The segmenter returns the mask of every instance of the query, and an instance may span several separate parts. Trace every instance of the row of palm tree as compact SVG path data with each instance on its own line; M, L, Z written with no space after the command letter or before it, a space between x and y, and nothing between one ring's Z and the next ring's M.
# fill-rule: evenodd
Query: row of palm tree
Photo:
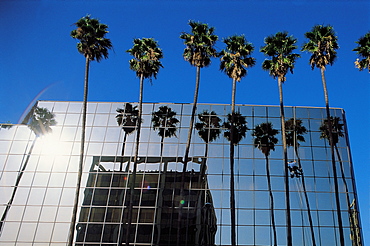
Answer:
M247 73L246 68L255 65L255 60L251 55L254 47L242 36L234 36L224 39L227 48L219 53L213 48L218 38L214 33L214 28L199 22L190 21L191 33L183 32L180 36L186 47L183 54L184 59L196 68L196 80L193 104L188 136L183 162L183 169L180 196L184 191L184 179L189 155L191 139L196 111L200 78L200 69L209 66L211 62L211 58L219 56L221 60L220 69L233 79L231 124L230 129L230 170L233 175L233 148L235 144L234 135L234 125L236 121L236 113L234 108L236 81L240 81ZM71 32L71 36L80 41L77 45L78 51L86 57L84 95L79 172L73 214L70 230L69 245L72 245L82 170L84 150L86 115L86 108L88 85L89 63L95 60L99 62L102 58L108 58L108 50L112 48L111 41L104 36L108 33L106 25L101 23L96 19L85 16L75 23L77 29ZM288 233L287 234L287 245L292 245L290 216L288 170L286 152L286 146L282 84L285 80L285 76L288 71L293 72L295 60L299 58L299 54L292 53L296 46L297 39L285 33L280 32L275 35L265 38L265 45L260 51L270 58L265 60L262 65L263 69L268 70L271 76L278 79L281 114L282 140L284 148L284 160L286 196ZM310 61L312 68L317 67L321 69L327 112L327 118L330 122L330 115L326 84L324 73L326 65L332 65L336 57L336 49L338 49L337 38L332 27L318 25L313 27L312 31L305 34L309 41L303 45L302 51L308 51L312 53ZM158 47L158 43L153 38L134 39L134 45L128 51L134 58L129 61L131 70L135 71L140 80L138 118L141 119L142 109L143 81L147 78L155 78L163 64L159 61L163 56L162 50ZM357 42L359 46L354 49L363 60L356 61L356 65L360 70L369 68L369 35L365 35ZM133 195L139 146L141 121L137 121L137 128L135 150L130 197ZM231 236L232 245L236 245L235 237L235 214L234 183L232 178L230 182L231 195L230 202L232 213L232 229ZM333 170L334 174L336 196L337 200L338 219L341 245L344 245L343 228L340 213L338 186L336 179L336 171ZM335 164L333 141L331 141L333 168ZM129 212L128 226L126 234L129 234L131 217ZM130 199L129 211L132 211L132 199ZM331 138L331 124L328 124ZM180 235L178 230L177 237L179 242ZM128 246L128 237L125 242Z

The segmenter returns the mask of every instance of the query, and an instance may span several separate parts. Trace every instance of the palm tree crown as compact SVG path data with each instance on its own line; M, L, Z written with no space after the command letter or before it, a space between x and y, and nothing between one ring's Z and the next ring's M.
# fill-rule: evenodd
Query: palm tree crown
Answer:
M126 103L124 108L119 108L115 111L117 112L116 118L118 125L122 127L126 134L130 134L135 131L138 121L138 116L139 112L137 108L137 106L133 106L132 104L128 103Z
M247 41L243 35L239 36L235 35L225 39L223 42L226 44L226 49L222 50L219 55L221 56L220 70L226 73L230 78L234 79L239 82L240 82L243 77L247 75L247 71L246 68L254 66L256 62L255 58L250 56L254 49L253 45Z
M344 136L343 129L344 124L342 124L340 123L341 119L338 117L332 117L330 118L332 131L333 145L336 145L339 141L339 137L343 137ZM322 123L319 129L321 133L320 138L323 139L327 139L330 143L329 130L328 121L326 118Z
M357 41L355 42L359 45L352 51L356 51L360 58L362 58L360 61L359 57L355 62L356 67L361 71L365 69L368 69L370 74L370 31L367 33Z
M327 26L319 25L315 25L310 32L306 32L305 37L310 40L302 46L302 51L307 51L312 53L309 62L313 70L315 66L320 69L325 68L328 64L333 65L334 62L337 56L337 51L336 51L339 47L337 41L337 37L334 30L332 26L328 25Z
M285 76L289 70L293 74L294 65L296 60L301 55L291 52L298 47L295 45L297 41L293 36L288 36L288 32L279 32L274 35L268 37L264 41L265 45L259 51L272 58L269 60L267 59L263 62L262 67L264 70L269 71L269 73L272 77L281 79L281 83L286 80Z
M198 133L201 139L206 143L212 142L218 138L221 132L220 128L221 126L221 120L216 114L214 111L209 112L205 109L202 113L198 114L198 118L200 122L196 123L195 126L196 130L198 130Z
M153 112L152 117L153 130L158 130L158 135L163 138L165 137L169 137L176 136L177 126L178 123L179 125L179 121L176 117L176 112L174 111L170 108L166 106L160 106L157 112Z
M228 114L226 123L225 121L223 125L224 129L228 129L224 132L224 137L229 141L233 141L233 144L236 145L245 137L246 137L246 132L248 129L247 125L246 117L242 115L238 112L237 112L233 114L235 115L229 114ZM231 132L233 132L233 136L231 136ZM231 127L233 127L232 131Z
M183 56L186 61L189 61L192 66L200 67L200 68L209 66L211 62L211 57L216 57L217 53L214 47L215 44L218 39L218 36L214 34L214 27L209 27L208 24L201 23L199 22L189 21L189 24L192 29L192 33L191 34L183 32L179 37L184 40L186 47L184 50Z
M307 129L302 124L302 120L292 118L286 121L285 122L286 138L286 142L287 146L299 146L299 142L305 142L305 139L303 135L307 133Z
M278 142L278 139L274 136L279 133L279 131L273 128L273 126L271 122L266 122L268 123L260 123L262 124L256 126L252 133L252 135L254 138L254 147L260 149L265 156L269 156L271 150L275 150L275 146Z
M137 76L140 77L141 75L145 78L149 78L153 77L155 78L161 67L164 68L160 60L163 56L162 50L158 47L158 43L152 38L143 38L141 39L134 39L133 43L134 43L133 47L127 51L128 53L134 57L134 58L129 61L130 67L131 70L135 71Z
M77 29L71 32L71 37L79 40L80 41L77 45L78 51L91 61L95 60L99 62L103 58L108 58L108 50L112 48L112 44L110 40L104 37L108 32L107 30L108 26L99 22L99 20L91 18L89 14L76 22Z

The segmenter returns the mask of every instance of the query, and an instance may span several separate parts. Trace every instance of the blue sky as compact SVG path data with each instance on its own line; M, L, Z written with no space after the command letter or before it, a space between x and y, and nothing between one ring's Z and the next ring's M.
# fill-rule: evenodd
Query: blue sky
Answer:
M256 47L253 55L257 60L256 66L250 69L247 76L238 84L236 102L246 104L279 105L277 82L260 68L265 57L259 51L265 37L280 31L285 31L297 38L299 47L305 42L304 33L308 31L316 24L331 24L337 32L340 47L336 64L327 68L326 75L331 106L345 108L349 131L365 241L370 244L370 232L369 171L370 156L367 148L370 135L366 127L370 125L370 75L367 71L360 72L355 68L353 63L358 56L351 50L357 45L353 42L370 30L370 2L366 0L344 0L318 1L314 0L244 1L233 0L151 1L147 0L133 1L108 0L104 1L42 0L1 0L0 5L0 27L1 37L0 74L1 87L0 94L0 123L8 122L17 123L28 106L34 99L45 100L66 100L81 101L83 93L84 57L76 51L76 42L69 35L77 20L87 14L108 25L110 33L106 36L112 40L114 48L107 60L91 63L89 101L137 101L139 85L135 73L129 70L128 61L130 57L125 51L131 47L133 38L152 37L157 40L164 53L163 68L151 85L147 80L144 90L144 102L192 102L195 76L195 69L182 59L184 46L179 37L182 31L189 32L188 20L202 21L216 28L216 34L221 38L216 46L218 50L224 48L221 39L236 34L243 34ZM325 106L320 74L318 69L312 70L308 64L309 54L302 53L296 64L294 74L289 74L284 85L284 104L291 106ZM210 67L202 69L199 102L204 103L231 103L231 80L219 71L219 61L214 59Z

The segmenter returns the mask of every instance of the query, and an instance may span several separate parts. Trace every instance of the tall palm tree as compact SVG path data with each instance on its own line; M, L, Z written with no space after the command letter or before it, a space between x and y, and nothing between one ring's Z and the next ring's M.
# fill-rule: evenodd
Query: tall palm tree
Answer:
M191 28L191 33L187 33L183 32L179 37L184 40L185 47L183 54L184 59L190 63L191 65L196 67L196 82L195 87L193 104L191 117L188 134L187 142L185 152L184 160L183 173L186 171L188 159L190 148L191 138L195 116L197 104L199 87L200 79L200 69L209 66L211 63L211 58L217 56L217 52L214 47L215 44L218 39L218 36L214 34L214 27L210 27L206 24L198 22L192 21L188 21Z
M326 107L326 111L327 121L330 122L331 116L330 117L329 100L325 75L326 65L333 65L336 59L338 46L337 37L334 30L332 26L315 25L310 32L306 32L305 36L308 40L302 47L302 51L307 51L312 54L309 60L312 70L316 67L321 70L321 77L323 86L324 96ZM331 155L334 183L335 197L337 217L338 221L340 246L344 246L344 235L343 224L340 209L339 187L338 186L337 175L335 163L335 156L333 142L332 129L332 125L328 123L328 128L329 134Z
M125 149L126 140L128 135L132 134L136 129L138 122L138 115L139 111L137 110L137 106L133 106L132 104L128 103L126 103L124 107L125 108L119 108L115 111L119 114L116 115L116 119L119 126L122 127L123 131L125 132L123 142L121 154L121 155L123 159ZM120 167L120 171L122 171L123 160L122 158L121 160ZM126 167L126 171L128 171L129 166L129 162Z
M189 62L192 66L196 67L196 80L194 93L192 110L187 139L183 163L183 171L181 177L181 181L180 196L183 198L184 194L185 173L187 169L187 163L188 163L191 140L197 105L199 87L200 79L200 69L209 66L211 63L211 58L217 56L217 52L214 46L217 40L218 40L218 36L214 34L215 28L213 27L209 27L208 24L193 21L189 21L189 25L191 28L191 33L182 32L179 39L183 39L184 43L186 47L184 50L183 55L184 59ZM180 230L182 210L181 204L178 218L177 229L177 245L181 244L180 243Z
M232 79L232 92L231 115L231 120L230 122L233 126L234 119L235 107L236 81L240 82L243 77L247 75L247 71L246 68L254 66L256 62L255 58L251 57L251 53L253 52L254 48L252 44L247 41L243 35L239 36L235 35L225 39L223 42L226 44L226 49L222 50L219 55L221 59L220 70L226 73L228 77ZM231 138L230 143L230 170L231 174L230 181L231 197L230 195L231 217L231 239L232 245L236 245L236 234L235 211L234 176L234 142ZM233 137L234 133L230 132L230 137ZM231 126L230 131L233 131L233 127Z
M11 207L17 191L19 184L24 173L26 169L31 155L36 142L39 138L45 134L52 132L51 126L56 126L55 115L46 108L39 107L35 107L32 112L30 119L28 121L28 126L32 131L36 135L29 150L21 169L18 173L17 177L11 197L8 202L1 218L0 225L0 236L1 234L4 222Z
M361 59L362 58L360 61L359 57L355 62L356 67L361 71L364 70L368 69L368 70L370 74L370 31L367 33L362 37L360 37L358 41L355 42L359 45L352 51L356 51L356 55L357 53Z
M143 87L143 82L145 78L151 79L152 77L156 78L157 73L159 72L160 68L163 68L161 61L159 60L163 58L163 52L159 47L157 42L152 38L144 38L140 39L134 39L133 43L134 43L133 47L126 51L131 55L135 57L129 61L130 69L136 72L137 77L139 77L140 81L139 106L139 110L138 119L142 119ZM136 140L134 158L133 171L131 176L130 187L130 194L128 214L128 218L126 234L126 245L129 246L129 241L132 218L134 187L136 179L137 164L138 158L141 127L141 120L139 120L136 135ZM119 243L121 242L122 238L122 232L121 235Z
M202 165L200 169L200 173L203 175L205 173L207 157L208 157L208 153L209 143L212 142L218 138L221 132L220 127L221 129L221 119L217 116L216 112L212 111L210 112L206 110L205 109L202 113L198 114L198 118L199 122L195 124L195 128L198 132L198 134L202 140L206 143L205 150L205 155L204 153L205 160L204 165L202 162Z
M275 146L278 142L278 139L274 136L278 134L278 130L274 129L271 121L266 123L262 123L256 126L253 130L252 135L254 138L254 147L259 149L265 155L266 165L266 174L268 183L268 187L270 199L270 211L271 221L273 232L273 246L277 246L277 238L275 218L274 211L274 199L272 191L270 170L269 157L271 150L275 151Z
M287 245L292 246L291 224L290 211L289 184L288 176L289 174L287 160L287 148L285 132L285 120L282 85L286 80L286 75L288 71L293 72L295 62L301 55L292 52L298 47L296 46L297 40L292 36L288 36L288 32L279 32L274 35L268 36L264 41L265 45L259 50L271 59L265 59L262 65L263 69L269 72L272 77L278 80L279 95L280 103L281 132L282 134L283 151L285 178L286 209L287 211L286 215L287 231Z
M162 158L163 152L164 138L176 136L177 126L179 124L179 120L176 117L176 112L174 111L169 107L165 106L160 106L162 107L159 107L158 111L152 113L152 120L153 130L157 130L158 134L161 138L161 144L160 155Z
M104 57L104 59L108 58L108 50L112 48L112 42L104 36L108 33L108 26L99 22L99 20L92 18L88 15L78 20L75 24L76 29L71 32L71 37L78 40L77 47L78 52L85 56L85 69L84 90L83 105L82 120L81 141L80 156L76 191L69 234L68 242L68 246L72 246L76 221L79 192L81 185L82 170L83 166L85 137L86 117L87 107L88 85L89 72L90 62L95 60L99 63Z
M301 178L303 191L308 212L308 216L310 227L311 236L312 242L312 246L316 246L316 243L314 230L312 217L311 213L311 209L307 193L307 189L306 188L304 172L302 171L302 167L298 148L299 150L300 143L298 142L305 142L305 139L303 135L307 133L307 131L306 127L302 125L302 120L293 118L288 119L290 120L285 121L286 138L286 142L287 146L292 147L294 148L295 156L297 157L298 165L299 170L301 171L300 176Z

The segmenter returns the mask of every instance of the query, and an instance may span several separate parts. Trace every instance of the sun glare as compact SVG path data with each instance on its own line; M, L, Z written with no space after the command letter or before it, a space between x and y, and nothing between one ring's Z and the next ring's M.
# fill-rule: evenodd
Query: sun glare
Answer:
M40 145L39 145L41 149L41 154L43 155L50 156L63 155L66 149L63 145L64 145L63 141L61 141L58 135L52 134L47 134L43 136L38 140Z

